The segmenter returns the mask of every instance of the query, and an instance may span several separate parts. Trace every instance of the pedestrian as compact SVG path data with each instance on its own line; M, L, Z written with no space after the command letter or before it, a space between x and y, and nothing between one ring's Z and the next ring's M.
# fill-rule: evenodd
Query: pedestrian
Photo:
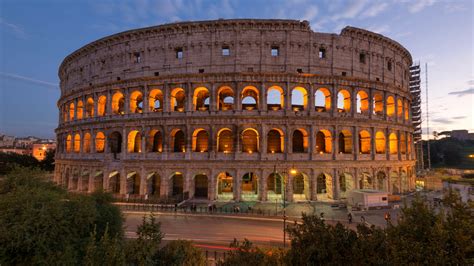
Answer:
M365 217L363 216L361 216L361 223L364 224L365 224Z
M174 211L177 212L178 205L176 202L174 206Z
M348 213L348 221L350 225L352 222L352 218L353 218L351 213Z
M324 212L321 212L320 214L320 218L323 222L324 220Z

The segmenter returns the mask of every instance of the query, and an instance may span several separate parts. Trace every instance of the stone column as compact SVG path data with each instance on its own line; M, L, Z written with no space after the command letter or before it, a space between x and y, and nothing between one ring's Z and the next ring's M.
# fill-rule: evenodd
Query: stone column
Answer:
M125 159L125 157L128 152L128 133L126 128L124 126L122 129L122 145L121 154L122 158L120 159Z
M334 84L334 85L329 87L328 89L330 90L331 94L331 109L332 117L336 117L338 113L337 101L338 93L338 84Z
M340 186L339 182L338 173L337 169L333 169L332 176L333 195L333 199L339 199L340 191Z
M369 96L368 94L369 100L368 98L369 106L369 118L372 119L374 115L373 112L374 114L374 102L373 93L374 89L373 88L369 88Z
M284 98L284 104L283 109L287 111L287 112L291 112L292 111L291 107L292 103L291 102L291 98L292 92L290 82L287 82L285 88L283 88Z
M311 115L315 113L315 85L311 83L310 83L308 87L308 104L307 109Z
M166 81L163 86L163 112L169 112L173 111L172 108L170 98L170 87L168 83Z
M332 154L332 159L335 160L337 159L337 155L339 150L338 143L338 127L336 126L334 126L334 129L332 135L332 144L333 149Z
M235 91L234 106L234 110L241 111L242 111L242 91L241 84L240 84L236 82L234 83Z
M286 189L286 197L287 201L292 202L294 201L293 194L293 176L289 173L289 169L287 169L284 171L288 173L284 174L284 178L286 178L285 191Z
M89 170L88 187L88 193L91 193L95 191L97 189L94 186L94 179L95 173L92 168L90 169Z
M112 95L109 87L107 91L106 102L106 108L104 116L107 115L112 115Z
M241 200L241 190L242 170L238 169L236 171L236 176L232 177L234 178L233 183L234 181L233 188L234 199L237 203L238 202Z
M142 166L140 170L140 180L139 195L144 195L149 193L146 190L147 187L146 184L147 179L146 172L145 168Z
M309 198L313 201L317 201L317 178L316 174L315 169L310 169L310 177L309 175L310 181L310 194L311 198Z
M186 82L185 93L186 97L185 102L185 112L188 113L193 111L194 110L193 105L193 87L191 83L189 81L187 84Z
M143 88L143 99L142 112L144 113L148 113L150 112L149 101L149 89L148 84L145 84Z
M131 113L130 110L130 103L131 99L130 98L130 93L129 88L126 88L124 91L124 110L125 108L124 112L125 114L129 114Z
M266 89L265 84L266 83L262 82L260 87L259 100L259 109L260 111L264 111L268 110L266 104L267 106L267 100L266 102L267 97L267 93Z
M123 167L120 171L120 194L123 195L128 193L127 188L127 174L124 168Z
M217 103L216 90L216 86L213 82L213 84L211 84L209 96L209 110L212 112L217 111Z
M359 128L356 126L355 125L352 129L353 133L353 149L354 157L353 157L355 161L357 161L359 157L360 148L359 145Z
M316 134L314 126L314 124L311 124L309 132L309 144L308 150L310 154L310 159L314 159L316 151L315 149L316 143Z

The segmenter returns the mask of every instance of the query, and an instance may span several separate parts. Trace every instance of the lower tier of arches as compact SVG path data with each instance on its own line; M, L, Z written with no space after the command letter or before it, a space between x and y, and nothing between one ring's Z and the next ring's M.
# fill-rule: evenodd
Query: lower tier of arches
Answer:
M207 164L188 162L107 162L69 161L58 160L56 164L54 181L71 191L90 193L99 190L105 190L117 195L139 198L184 199L191 198L224 201L279 201L285 197L289 201L299 201L338 200L345 199L348 192L354 189L372 189L385 191L391 194L398 194L414 190L415 180L414 161L392 162L380 162L376 164L369 162L351 162L347 161L325 163L303 162L215 162Z

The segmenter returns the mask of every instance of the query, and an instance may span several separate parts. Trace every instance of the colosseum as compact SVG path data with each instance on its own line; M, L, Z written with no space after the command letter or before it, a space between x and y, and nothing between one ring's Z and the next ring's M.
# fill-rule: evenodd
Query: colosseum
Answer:
M58 143L56 158L55 181L72 191L87 192L103 189L122 197L173 199L178 198L226 201L279 201L285 195L288 201L327 201L344 199L348 191L355 189L375 189L397 194L414 189L415 163L410 106L411 98L408 87L411 55L402 45L384 36L359 28L345 27L340 34L313 32L307 21L287 20L234 19L194 22L181 22L127 31L103 38L86 45L66 57L59 68L61 96L58 102L60 124L56 130Z

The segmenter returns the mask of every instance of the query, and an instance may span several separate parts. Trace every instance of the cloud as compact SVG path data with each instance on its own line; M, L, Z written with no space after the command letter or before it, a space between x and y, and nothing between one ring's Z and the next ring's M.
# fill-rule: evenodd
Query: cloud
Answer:
M344 10L342 10L338 12L336 12L336 14L332 16L332 20L337 21L335 20L344 19L352 19L359 15L364 9L365 6L368 1L366 0L355 0Z
M372 25L374 26L369 26L367 29L370 31L381 34L385 34L389 32L390 30L389 26L387 25Z
M11 23L8 22L4 19L0 17L0 27L2 27L13 33L15 36L21 39L27 39L28 37L27 35L21 26Z
M32 78L10 73L0 72L0 77L2 77L10 79L23 81L35 84L44 86L50 88L55 89L59 89L59 88L58 84L45 81Z
M410 1L406 1L408 4L408 11L411 13L416 13L434 4L435 2L435 0L412 0Z
M470 87L472 88L469 88L465 90L449 92L448 94L451 95L455 95L459 97L460 97L465 95L474 94L474 87Z
M467 116L454 116L456 117L452 117L452 119L458 120L467 118Z
M456 122L449 118L445 118L441 117L439 118L435 118L431 120L432 122L442 124L452 124Z
M374 1L372 5L362 14L362 17L366 18L368 17L372 17L376 16L385 10L388 6L388 2L378 1Z
M315 19L318 13L318 7L314 5L309 5L311 6L308 6L303 16L302 15L302 20L304 20L311 21Z

